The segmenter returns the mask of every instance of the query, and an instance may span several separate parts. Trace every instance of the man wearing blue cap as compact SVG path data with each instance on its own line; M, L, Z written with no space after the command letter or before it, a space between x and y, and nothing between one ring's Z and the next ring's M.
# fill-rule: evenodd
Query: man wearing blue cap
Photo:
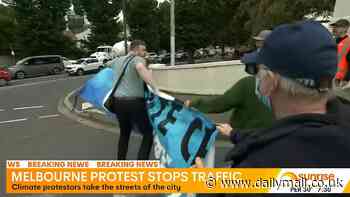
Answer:
M257 77L258 83L256 93L258 97L273 113L277 120L272 127L268 129L258 130L241 140L229 155L229 159L234 161L235 167L341 167L350 167L350 107L342 104L332 94L332 81L337 70L337 49L336 44L331 35L320 23L308 21L300 23L278 26L266 40L264 46L258 54L259 70Z

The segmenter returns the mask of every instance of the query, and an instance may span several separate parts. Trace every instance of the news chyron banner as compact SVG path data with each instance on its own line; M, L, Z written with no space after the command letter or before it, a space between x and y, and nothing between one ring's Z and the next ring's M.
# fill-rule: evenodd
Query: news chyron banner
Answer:
M248 168L244 169L236 168L160 168L160 161L81 161L77 160L69 161L65 160L61 161L56 161L12 160L7 162L7 173L6 181L7 193L12 194L34 194L43 193L48 194L52 193L61 194L93 194L159 194L182 193L292 193L296 194L301 193L350 193L350 169L280 169Z

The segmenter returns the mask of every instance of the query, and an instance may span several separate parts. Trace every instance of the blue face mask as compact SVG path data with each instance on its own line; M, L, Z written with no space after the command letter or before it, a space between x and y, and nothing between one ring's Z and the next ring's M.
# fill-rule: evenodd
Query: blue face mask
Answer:
M260 91L260 78L259 80L256 76L256 78L255 93L258 98L270 111L272 110L272 106L270 97L268 96L262 95Z

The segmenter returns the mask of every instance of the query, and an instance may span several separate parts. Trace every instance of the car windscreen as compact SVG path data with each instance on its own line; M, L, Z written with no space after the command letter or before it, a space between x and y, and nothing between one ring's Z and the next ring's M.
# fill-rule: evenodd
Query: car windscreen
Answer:
M109 52L108 48L97 48L97 52Z
M20 65L25 63L28 59L29 58L25 58L20 60L16 63L16 65Z
M80 59L73 63L74 64L81 64L86 61L84 59Z

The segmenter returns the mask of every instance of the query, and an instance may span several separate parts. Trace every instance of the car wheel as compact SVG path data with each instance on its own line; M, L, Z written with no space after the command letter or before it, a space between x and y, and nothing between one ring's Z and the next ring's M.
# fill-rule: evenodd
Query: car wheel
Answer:
M54 68L52 72L54 75L60 74L61 73L61 69L59 68Z
M0 79L0 86L4 86L7 85L7 81L4 79Z
M77 75L80 76L84 75L84 70L80 69L77 70Z
M19 73L18 71L15 75L16 79L24 79L25 77L25 73L21 71Z

